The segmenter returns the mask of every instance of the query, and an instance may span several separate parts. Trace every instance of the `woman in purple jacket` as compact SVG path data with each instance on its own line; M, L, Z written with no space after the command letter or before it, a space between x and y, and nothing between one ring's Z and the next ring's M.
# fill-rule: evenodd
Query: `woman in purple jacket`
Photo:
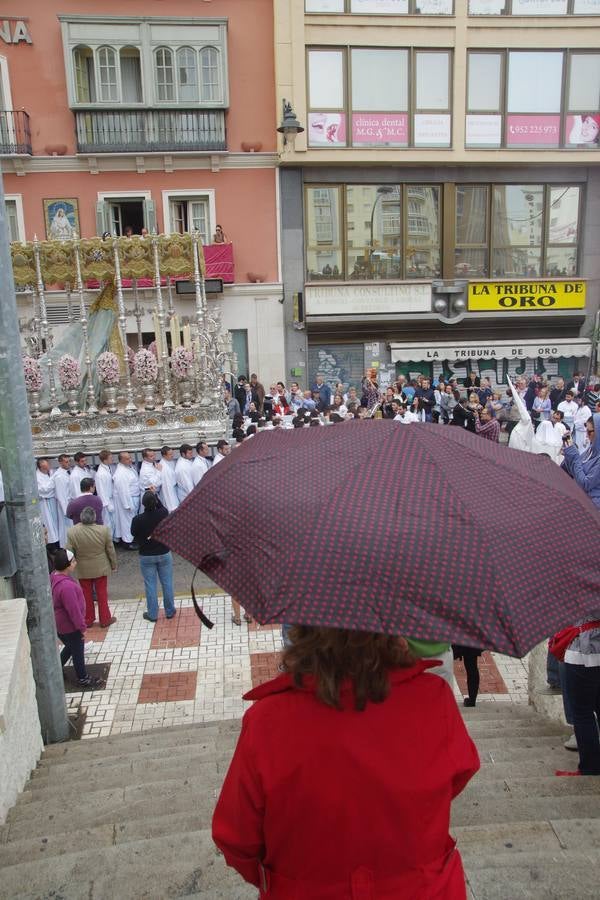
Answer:
M53 555L54 569L50 576L53 604L58 636L64 646L60 654L63 668L71 657L79 683L83 687L97 688L103 685L102 681L89 675L86 670L84 658L84 642L83 633L86 629L85 612L85 599L79 583L70 577L70 573L76 568L76 561L73 552L61 548Z

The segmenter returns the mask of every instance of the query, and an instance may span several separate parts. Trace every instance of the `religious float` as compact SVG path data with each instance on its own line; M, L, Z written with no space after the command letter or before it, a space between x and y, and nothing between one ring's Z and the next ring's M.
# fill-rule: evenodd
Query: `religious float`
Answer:
M204 253L199 235L178 234L84 240L38 241L11 244L13 272L22 310L24 298L31 307L21 324L24 337L23 359L35 455L51 457L80 450L92 455L105 448L115 451L195 443L201 438L213 443L227 434L228 422L223 403L223 376L230 380L237 366L230 332L222 332L218 303L206 301ZM177 280L186 280L194 295L191 313L180 320L173 301ZM67 322L55 333L51 320L52 306L48 299L58 293L68 301ZM142 330L142 319L151 313L152 341ZM150 309L141 309L140 296L150 305ZM137 332L127 332L134 318ZM128 309L125 294L134 304Z

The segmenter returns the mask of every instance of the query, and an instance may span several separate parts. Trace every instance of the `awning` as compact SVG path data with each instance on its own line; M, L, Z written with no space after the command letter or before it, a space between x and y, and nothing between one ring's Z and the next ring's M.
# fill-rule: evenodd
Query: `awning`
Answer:
M545 339L535 342L529 340L522 342L511 341L485 342L476 341L470 342L442 342L433 344L413 343L390 343L391 356L392 362L427 361L445 360L450 361L485 359L525 359L567 357L585 357L591 354L591 340L581 338L566 340Z

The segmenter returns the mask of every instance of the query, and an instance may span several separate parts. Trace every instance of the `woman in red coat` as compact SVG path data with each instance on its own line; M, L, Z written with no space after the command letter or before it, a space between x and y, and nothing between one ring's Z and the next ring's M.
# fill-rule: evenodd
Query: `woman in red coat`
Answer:
M461 859L448 832L451 802L479 768L478 753L466 730L447 682L427 672L437 663L415 660L404 638L295 625L290 631L291 646L284 653L285 674L249 692L244 699L257 700L244 716L241 734L213 817L213 837L228 863L270 900L464 900L466 893Z

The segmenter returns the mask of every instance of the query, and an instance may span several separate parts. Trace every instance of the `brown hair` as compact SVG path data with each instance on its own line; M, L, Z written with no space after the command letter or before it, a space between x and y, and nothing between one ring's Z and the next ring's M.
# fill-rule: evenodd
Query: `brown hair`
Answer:
M323 703L341 710L340 693L342 683L348 679L352 682L356 709L360 711L365 709L367 702L383 702L390 692L389 670L396 667L411 667L417 659L407 647L404 639L390 635L329 628L295 625L289 631L290 646L284 651L282 662L283 669L289 673L298 687L302 686L304 675L311 675L315 678L317 696Z

